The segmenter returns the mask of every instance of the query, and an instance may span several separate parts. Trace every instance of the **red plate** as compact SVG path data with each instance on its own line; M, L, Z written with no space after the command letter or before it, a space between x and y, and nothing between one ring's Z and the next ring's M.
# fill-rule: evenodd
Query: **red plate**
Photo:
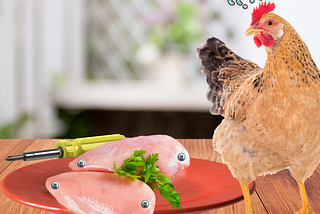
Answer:
M192 213L197 213L229 205L244 199L243 198L239 183L231 174L227 166L219 163L203 160L191 158L191 163L189 167L178 173L171 179L173 184L181 196L181 205L182 209L172 209L171 205L161 197L157 190L156 195L157 200L154 214ZM73 171L68 167L68 163L75 158L65 158L63 159L58 159L41 162L20 168L7 175L1 182L1 190L7 197L22 204L56 213L71 213L68 209L59 204L55 198L48 192L45 186L45 182L48 177L64 172ZM249 186L251 194L254 191L255 185L253 181Z

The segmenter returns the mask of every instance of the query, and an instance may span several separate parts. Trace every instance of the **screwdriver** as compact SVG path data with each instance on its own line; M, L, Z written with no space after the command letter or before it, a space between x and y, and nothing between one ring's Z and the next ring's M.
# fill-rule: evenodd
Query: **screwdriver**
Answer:
M78 138L71 142L66 140L61 140L56 144L55 149L51 149L38 151L26 152L21 155L9 156L4 160L9 161L16 161L20 160L27 161L44 159L51 158L57 158L76 157L82 154L103 144L125 138L125 135L115 134L110 135L98 136L94 137Z

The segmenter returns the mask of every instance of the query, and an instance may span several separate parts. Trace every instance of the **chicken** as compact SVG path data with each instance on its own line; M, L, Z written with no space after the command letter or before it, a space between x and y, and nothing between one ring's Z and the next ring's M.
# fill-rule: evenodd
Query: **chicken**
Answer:
M216 129L213 136L213 148L220 153L223 161L229 168L231 172L239 181L244 195L247 213L255 213L249 191L248 184L259 176L274 173L280 170L288 168L292 176L298 183L302 199L303 207L298 213L313 213L308 201L304 184L305 180L311 175L319 163L320 157L320 73L306 45L296 31L286 20L271 12L276 8L274 3L261 3L252 11L252 21L250 27L244 35L248 36L253 35L257 47L264 46L267 53L267 58L264 68L260 68L256 63L242 58L234 53L219 39L212 37L196 50L209 86L206 98L214 104L209 112L215 115L221 115L225 118Z
M146 158L149 154L158 153L159 159L157 162L161 173L167 176L171 176L190 165L190 157L188 151L184 148L182 144L173 138L167 135L153 135L149 136L140 136L132 138L126 138L108 143L104 144L81 155L69 163L70 168L75 171L95 171L114 172L113 163L114 160L117 166L121 166L126 158L127 159L134 150L144 150L148 152L145 155Z
M156 200L155 195L151 188L142 181L126 177L119 177L113 173L95 172L66 172L48 178L45 185L48 190L57 200L60 203L71 211L78 214L125 214L129 213L146 214L152 214L154 211Z

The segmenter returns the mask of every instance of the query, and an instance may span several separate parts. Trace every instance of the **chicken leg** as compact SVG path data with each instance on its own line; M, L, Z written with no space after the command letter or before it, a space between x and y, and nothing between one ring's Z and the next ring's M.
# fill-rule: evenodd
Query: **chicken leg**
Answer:
M240 184L241 186L242 192L244 197L246 208L246 214L255 214L255 211L253 207L252 200L250 194L249 188L248 185L244 185Z
M310 206L308 200L306 193L306 191L304 183L298 182L299 187L301 195L303 206L301 210L298 212L294 214L314 214L314 212L312 211Z

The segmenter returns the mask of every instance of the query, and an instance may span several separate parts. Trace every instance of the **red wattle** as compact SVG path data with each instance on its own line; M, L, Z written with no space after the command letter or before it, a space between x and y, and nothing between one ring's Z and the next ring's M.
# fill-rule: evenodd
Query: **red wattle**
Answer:
M254 37L254 42L258 48L261 47L262 44L259 38L255 35L254 35L253 39Z
M261 32L260 35L260 39L262 44L267 47L271 47L274 43L275 42L273 37L271 35L267 34L266 34L263 32Z

